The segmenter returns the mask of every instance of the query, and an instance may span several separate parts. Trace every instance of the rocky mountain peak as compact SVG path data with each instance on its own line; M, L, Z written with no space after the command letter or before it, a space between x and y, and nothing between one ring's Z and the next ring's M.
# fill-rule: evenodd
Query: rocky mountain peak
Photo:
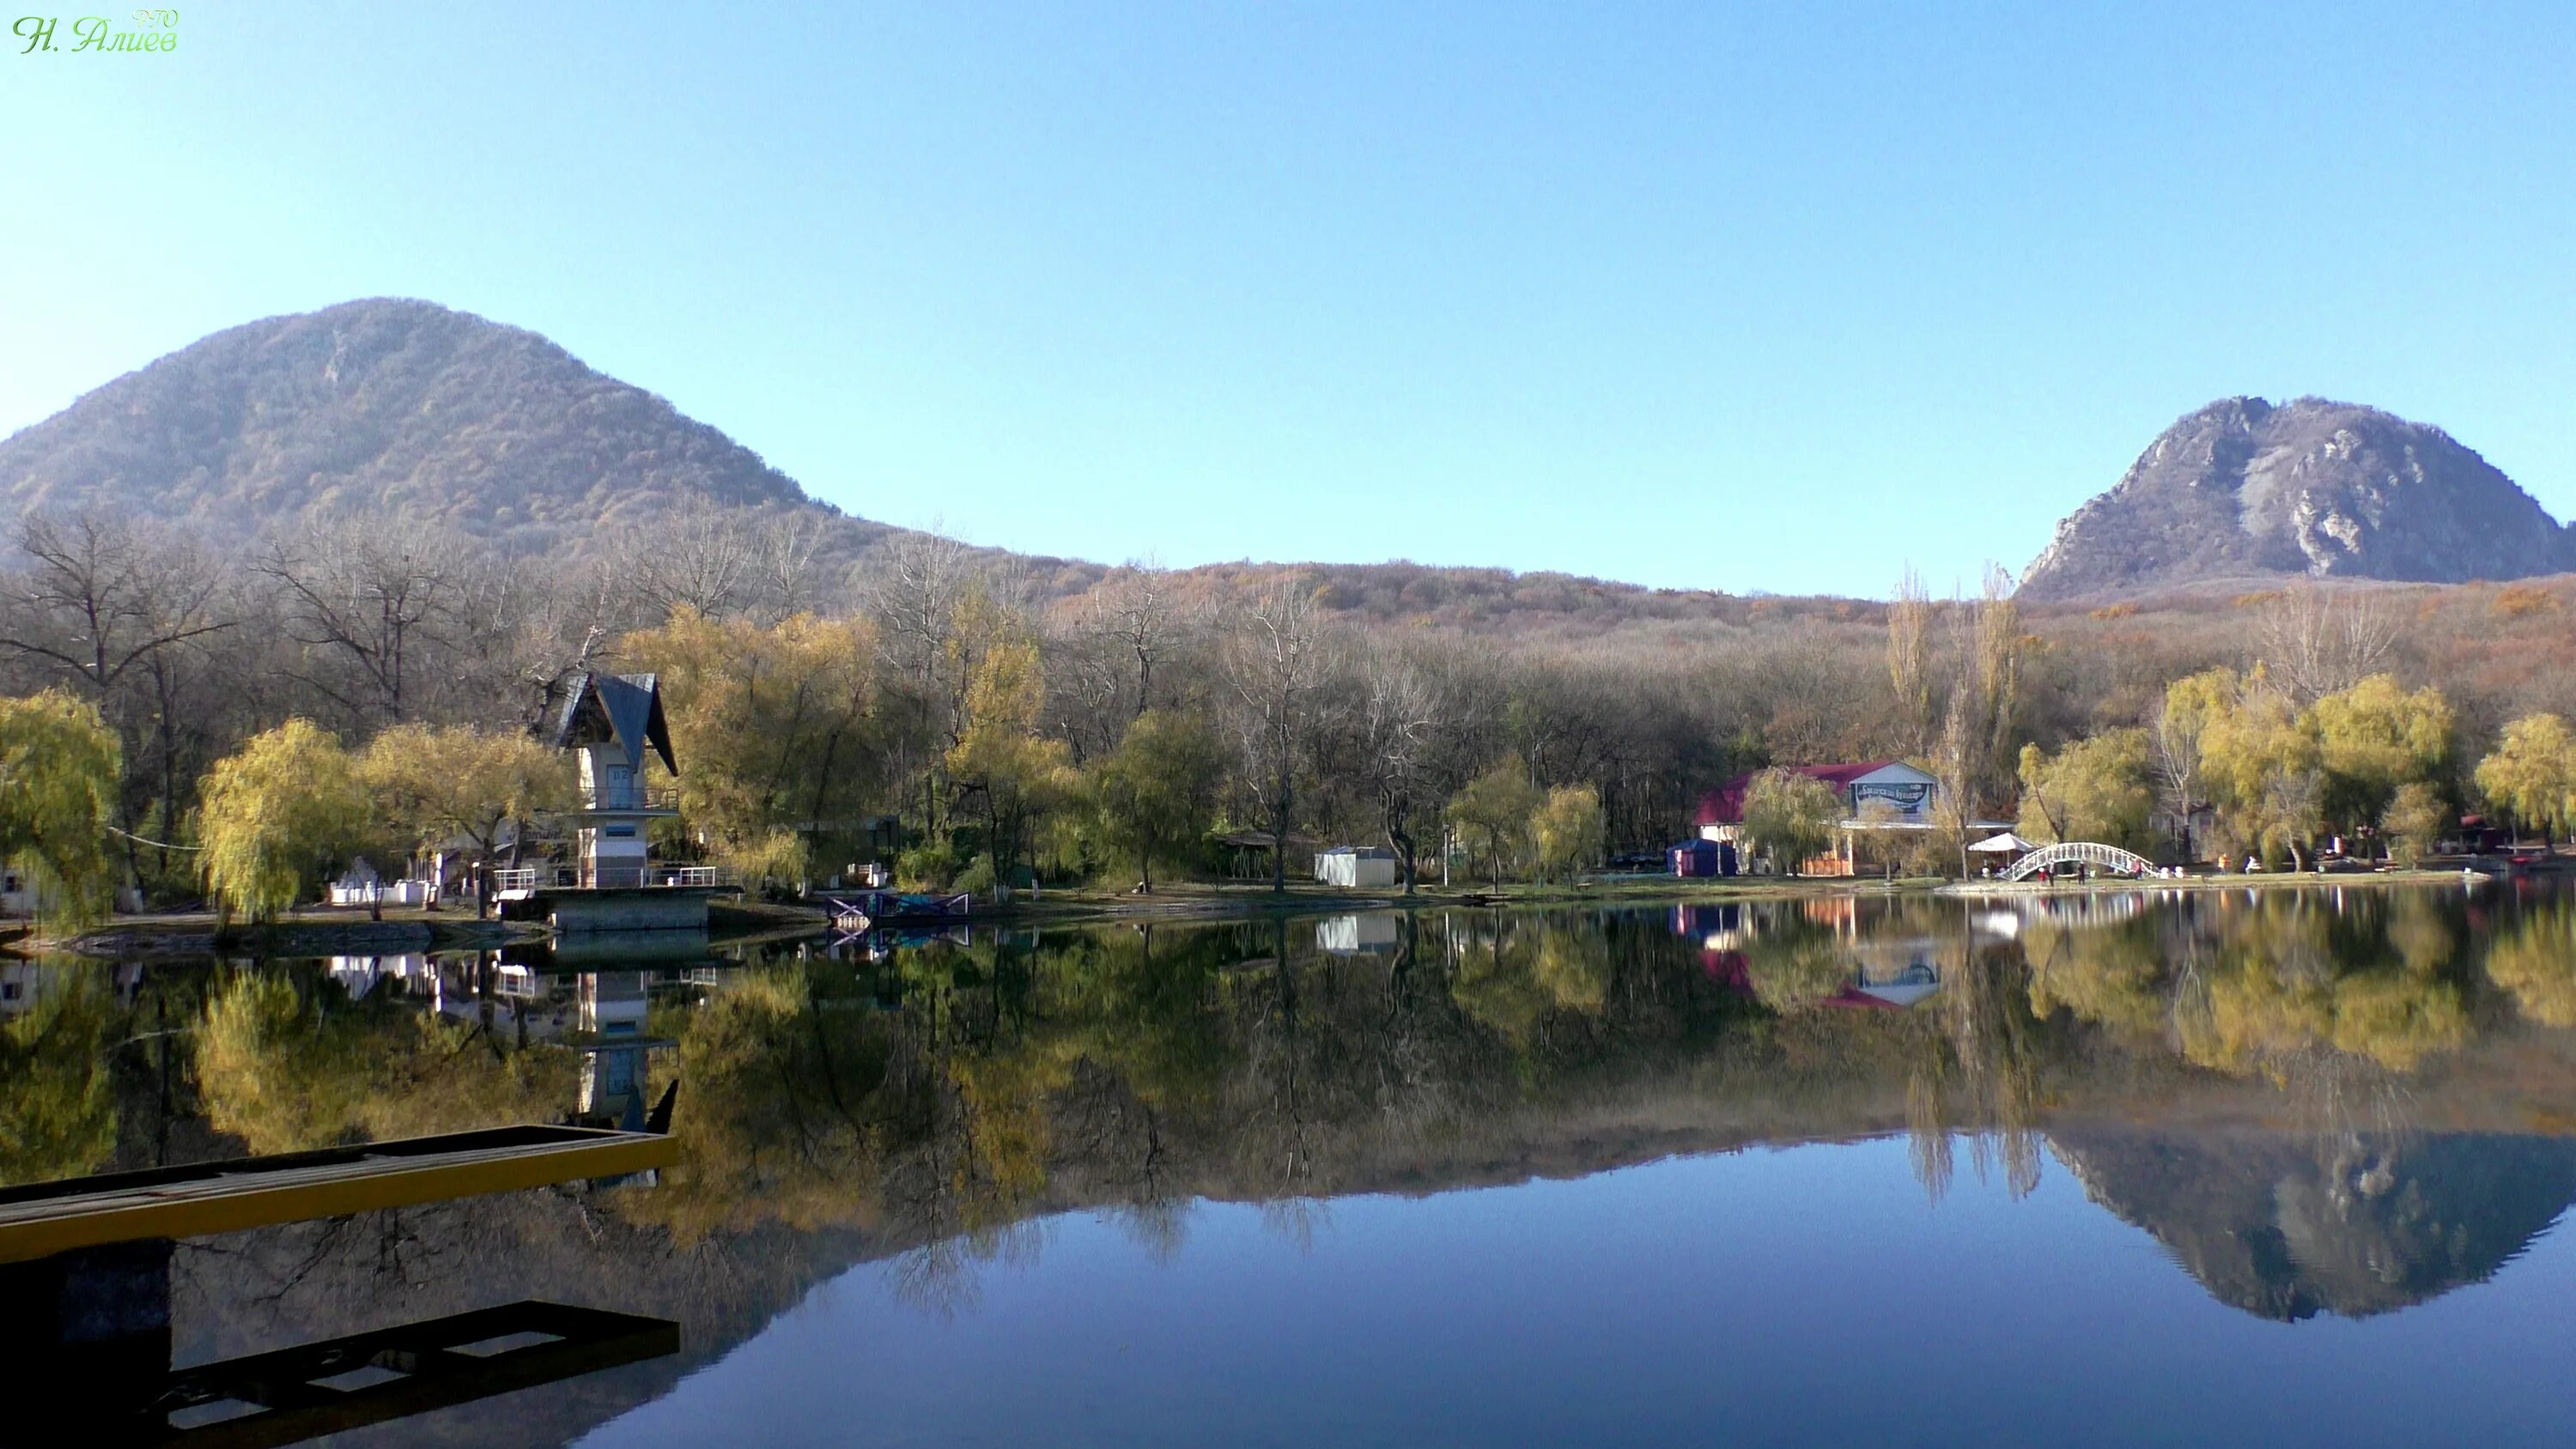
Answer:
M2446 433L2372 408L2310 397L2276 406L2259 397L2215 401L2177 421L2147 447L2117 485L2068 516L2021 580L2023 597L2041 600L2102 596L2191 583L2293 576L2450 582L2535 576L2576 566L2570 534L2510 478Z

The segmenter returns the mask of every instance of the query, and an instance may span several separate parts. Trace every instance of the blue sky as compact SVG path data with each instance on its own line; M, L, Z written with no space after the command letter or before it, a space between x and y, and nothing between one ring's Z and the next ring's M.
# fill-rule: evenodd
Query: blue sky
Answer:
M1013 548L1096 558L1414 560L1563 570L1669 586L1884 594L1909 560L1941 588L1995 558L2017 568L2175 416L2229 393L2345 397L2446 426L2565 516L2575 510L2576 6L1575 6L1219 4L1084 7L202 6L183 9L173 54L0 56L0 431L31 424L107 378L236 322L373 294L421 296L535 330L726 431L843 508Z

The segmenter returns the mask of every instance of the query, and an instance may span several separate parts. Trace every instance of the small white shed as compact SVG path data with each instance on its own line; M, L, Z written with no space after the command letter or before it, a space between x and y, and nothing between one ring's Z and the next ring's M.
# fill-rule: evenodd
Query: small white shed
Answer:
M1319 883L1349 887L1388 887L1397 883L1397 862L1393 852L1381 847L1339 846L1317 853L1313 874Z

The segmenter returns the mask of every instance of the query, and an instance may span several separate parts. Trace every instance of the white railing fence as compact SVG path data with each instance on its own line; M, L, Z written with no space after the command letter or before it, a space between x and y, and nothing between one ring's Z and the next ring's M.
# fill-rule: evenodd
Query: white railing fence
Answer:
M632 866L552 865L495 869L492 874L496 892L530 891L540 889L577 889L700 888L732 886L737 883L731 869L722 866L650 864Z
M2095 842L2062 842L2033 851L2002 872L2000 879L2007 881L2019 881L2048 871L2058 864L2073 863L2089 865L2118 874L2143 877L2155 873L2154 863L2143 856L2116 846Z

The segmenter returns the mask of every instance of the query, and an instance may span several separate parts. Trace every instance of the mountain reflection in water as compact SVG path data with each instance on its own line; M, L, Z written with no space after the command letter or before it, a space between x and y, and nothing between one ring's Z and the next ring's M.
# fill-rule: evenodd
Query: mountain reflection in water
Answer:
M534 1292L683 1322L684 1356L437 1417L444 1433L561 1439L672 1386L854 1263L884 1262L901 1300L945 1313L971 1310L987 1267L1036 1252L1033 1225L1071 1210L1104 1215L1161 1262L1184 1252L1196 1201L1252 1203L1294 1237L1342 1198L1576 1178L1677 1155L1902 1135L1920 1191L1939 1204L1965 1171L2021 1197L2059 1164L2100 1207L2147 1232L2219 1302L2270 1319L2383 1315L2498 1274L2576 1197L2576 914L2554 893L2496 888L2097 895L2010 903L1850 897L1626 910L1444 910L1184 927L1168 925L660 952L661 959L372 958L307 963L0 964L0 1184L527 1121L633 1122L676 1081L681 1165L653 1184L479 1200L183 1244L175 1272L181 1353L204 1359Z

